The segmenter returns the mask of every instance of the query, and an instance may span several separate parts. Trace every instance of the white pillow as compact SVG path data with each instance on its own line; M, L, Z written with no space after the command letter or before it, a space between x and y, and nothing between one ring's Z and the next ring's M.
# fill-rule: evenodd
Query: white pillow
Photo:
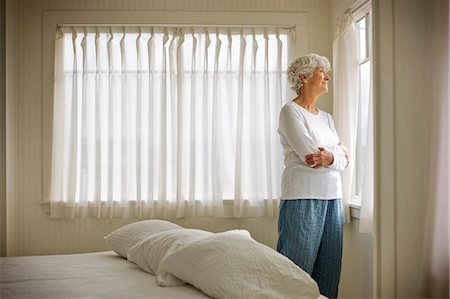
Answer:
M127 253L128 249L144 239L159 232L176 229L182 229L183 227L173 223L163 220L146 220L132 223L119 228L111 233L105 237L105 241L110 249L122 257L127 258Z
M159 266L166 256L168 256L174 252L179 248L189 243L214 235L212 232L207 235L201 236L203 237L197 236L195 241L192 237L189 242L185 242L185 244L181 244L175 248L165 254L158 262L158 268L153 272L156 273L156 279L161 286L174 286L181 285L186 283L186 281L179 279L171 273L165 270L160 270ZM250 233L246 230L242 230L238 229L229 231L237 234L241 234L247 237L251 238ZM183 240L186 241L186 239Z
M315 281L304 271L283 255L243 234L232 231L213 235L188 244L169 255L161 262L157 275L157 279L160 284L159 273L166 271L198 288L211 297L228 299L235 298L266 298L270 299L305 298L318 298L319 290Z
M161 232L146 238L129 249L127 257L129 261L136 263L141 269L151 274L155 274L161 261L164 257L180 247L184 245L208 236L213 235L213 233L207 231L195 229L176 229L178 230L173 230Z

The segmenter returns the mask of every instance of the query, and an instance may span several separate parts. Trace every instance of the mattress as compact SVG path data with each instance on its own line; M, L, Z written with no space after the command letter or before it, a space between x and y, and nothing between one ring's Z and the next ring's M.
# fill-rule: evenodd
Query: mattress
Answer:
M189 285L183 285L172 287L162 287L158 285L154 276L143 271L134 264L118 256L113 251L92 253L61 255L16 257L0 258L0 270L1 274L0 289L0 298L4 299L11 298L134 298L149 298L153 299L166 298L182 298L187 299L210 298L199 290Z

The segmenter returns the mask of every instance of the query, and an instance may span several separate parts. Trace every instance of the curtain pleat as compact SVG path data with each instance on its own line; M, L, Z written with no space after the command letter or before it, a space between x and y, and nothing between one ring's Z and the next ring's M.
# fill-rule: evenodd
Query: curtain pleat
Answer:
M184 88L183 84L184 80L183 56L182 47L184 43L184 31L179 27L178 32L179 39L176 48L176 63L177 67L176 78L176 84L177 88L175 105L177 124L176 129L177 135L176 139L177 143L176 150L176 161L175 165L176 169L175 174L176 174L175 185L176 193L175 197L180 199L181 203L185 198L185 187L186 185L184 173L186 167L183 158L186 134L185 133L185 115L184 110L186 109L183 96ZM181 205L177 202L177 208Z
M89 90L88 86L89 76L87 68L88 63L87 58L87 34L85 30L81 41L82 61L82 72L81 95L81 105L78 109L80 112L79 119L80 117L79 125L81 133L79 141L79 153L77 159L80 169L78 173L79 191L78 199L82 208L82 216L86 216L86 210L83 205L88 201L87 193L89 174L88 164L89 160L88 149L87 130L89 125L88 120L88 115L87 99ZM80 157L86 157L83 159Z
M209 85L208 62L208 53L211 42L209 37L209 33L207 28L205 28L203 52L201 56L203 58L202 71L202 83L201 85L203 90L202 95L202 105L201 103L202 111L201 116L202 120L201 125L202 130L201 135L202 136L201 149L203 155L201 171L202 175L201 180L201 193L200 193L203 198L203 200L209 203L211 199L209 191L210 181L209 169L210 159L209 139L210 135L208 134L209 130L209 104L208 89Z
M216 41L216 45L214 59L214 67L212 93L211 101L212 105L211 113L212 117L212 128L210 137L212 146L211 151L211 171L212 201L213 199L212 208L215 209L211 212L214 216L223 215L223 211L222 206L219 201L222 197L222 187L221 185L223 169L222 165L223 161L222 156L221 135L220 129L222 126L222 119L220 111L219 77L219 56L222 50L222 43L217 32L215 37Z
M69 175L66 184L68 185L69 195L69 200L71 205L75 204L77 200L76 195L78 180L77 172L78 160L78 122L79 124L78 117L79 113L78 112L78 60L77 45L76 41L77 37L77 34L74 27L73 32L72 40L73 50L73 55L72 90L72 95L70 103L71 107L67 110L70 112L69 143L68 147L69 149L69 153L68 162L70 163L69 168ZM75 212L75 208L71 210L71 217L73 217Z
M53 139L56 144L57 141L60 145L60 150L53 153L52 165L51 168L53 173L50 188L55 198L59 198L60 201L67 202L68 200L67 194L63 190L67 191L66 180L65 180L68 176L67 168L68 156L68 141L66 138L66 132L64 132L64 126L56 126L53 131ZM58 28L55 43L55 85L64 86L67 79L64 73L65 66L63 56L64 58L64 36L61 28ZM59 113L54 115L54 122L59 124L64 123L64 120L68 119L68 115ZM66 90L62 88L55 88L54 93L54 98L65 98ZM67 113L68 110L66 101L59 101L58 104L61 110Z
M280 30L276 29L276 53L274 61L275 61L275 74L274 83L272 83L274 90L271 94L271 98L273 97L275 99L274 104L270 107L272 108L271 112L273 116L284 103L282 99L285 98L283 86L287 80L287 75L283 68L284 67L283 58L286 60L287 56L283 54L283 50L286 50L291 44L286 45L283 48L283 43L280 37ZM272 147L273 152L273 156L269 158L273 161L272 176L272 180L277 191L273 193L273 198L278 196L278 189L281 184L281 180L282 170L278 165L283 165L283 156L281 147ZM274 116L274 120L272 123L272 128L278 126L278 117ZM273 138L272 140L278 140L278 134L272 130L271 131ZM288 40L291 39L291 35L296 35L291 32L288 35ZM269 212L273 212L276 207L274 206Z
M139 219L142 217L141 209L142 199L142 142L143 138L142 133L142 99L142 88L143 74L142 70L141 53L141 27L139 30L135 45L136 45L136 59L137 69L136 92L136 107L135 112L136 116L136 120L135 124L136 128L136 138L135 136L137 142L136 147L136 168L135 172L136 176L135 186L136 190L136 205L135 210Z
M128 26L64 26L58 29L55 44L55 72L52 174L50 189L51 217L140 218L165 218L202 216L223 217L274 216L280 194L281 153L277 132L279 111L286 99L286 68L289 30L277 28L248 28Z
M264 108L263 119L265 142L264 146L265 154L266 168L267 174L272 173L272 155L271 144L272 144L278 141L273 139L272 140L270 127L273 122L271 112L271 99L270 94L271 90L270 86L269 65L269 39L268 34L266 29L263 36L264 38L264 85L263 83L264 92L263 96L264 100ZM273 194L272 179L270 175L266 175L265 183L267 187L267 199L273 198ZM268 210L269 216L273 216L273 204L271 200L267 201L268 206Z
M114 94L113 89L114 83L113 68L112 70L113 62L113 50L112 43L114 38L111 29L109 33L109 38L107 44L108 62L107 66L108 72L108 89L104 92L108 92L108 113L107 118L108 124L107 129L108 135L107 140L108 140L107 163L107 168L108 186L107 197L108 215L111 219L113 210L112 207L113 201L114 171L115 167L114 158L114 142L113 135L115 127L114 126Z
M257 134L258 126L259 125L257 117L259 113L251 113L250 111L254 109L257 110L261 106L258 100L258 98L256 64L256 56L258 52L258 46L257 44L254 30L253 29L250 36L251 40L251 57L250 62L251 68L249 89L247 93L249 99L248 102L245 115L249 115L249 118L244 118L248 121L247 130L245 136ZM249 148L249 164L247 168L250 170L250 175L247 184L249 189L255 191L248 193L249 202L254 203L259 198L264 199L261 195L260 189L257 186L264 186L263 184L259 184L258 180L259 176L256 174L259 172L257 160L262 161L258 159L260 155L257 147L260 145L256 142L248 142L247 144Z
M161 119L160 134L160 149L157 156L161 157L160 158L159 164L156 168L161 170L157 178L160 182L158 192L160 195L158 199L164 207L166 203L168 194L166 185L167 173L168 156L167 139L168 126L167 117L167 101L168 103L167 88L168 83L167 74L167 67L168 45L169 37L166 29L163 36L162 52L163 56L162 60L161 85L161 108L160 115ZM167 212L163 209L164 213Z
M192 28L191 38L192 36L192 53L191 57L190 78L190 129L189 140L191 140L190 145L189 168L189 198L188 207L193 208L195 204L196 195L197 173L197 167L196 169L197 161L197 138L196 133L197 107L196 103L197 95L196 87L197 77L197 72L195 71L197 63L198 41Z
M155 139L155 119L154 115L155 111L154 97L155 81L154 71L153 67L155 63L155 59L154 40L155 40L153 27L150 31L150 36L147 42L147 47L148 75L148 83L147 112L148 126L147 141L147 145L146 152L148 153L147 160L147 181L142 185L147 187L147 205L150 210L149 217L154 218L156 216L153 209L152 209L154 201L154 192L155 178L154 174L156 169L154 159L154 147L151 141Z
M238 84L237 107L237 122L236 131L235 168L235 180L234 209L234 213L236 217L242 217L242 167L243 159L242 155L243 135L242 129L243 129L243 117L244 94L244 60L246 48L246 43L245 39L243 35L243 31L241 29L240 36L238 70Z
M98 219L101 215L101 201L102 197L101 190L103 184L102 177L101 150L101 121L103 118L101 115L101 85L102 75L101 71L95 72L95 95L94 102L95 106L93 114L99 117L95 117L94 139L95 145L94 169L93 179L94 183L92 187L93 187L93 201L95 201L95 214ZM95 35L95 40L94 49L96 70L102 70L101 61L102 54L100 48L100 33L97 27Z

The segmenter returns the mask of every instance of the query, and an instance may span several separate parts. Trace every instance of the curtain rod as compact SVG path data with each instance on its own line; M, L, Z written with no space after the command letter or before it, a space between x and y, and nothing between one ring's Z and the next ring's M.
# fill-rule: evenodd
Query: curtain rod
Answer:
M288 29L288 30L297 28L296 26L274 25L236 25L214 24L197 24L193 25L183 24L59 24L55 27L57 28L83 26L89 27L87 26L100 27L104 26L107 27L142 27L146 26L151 27L218 27L235 28L248 27L257 28L261 28L274 27L282 29Z

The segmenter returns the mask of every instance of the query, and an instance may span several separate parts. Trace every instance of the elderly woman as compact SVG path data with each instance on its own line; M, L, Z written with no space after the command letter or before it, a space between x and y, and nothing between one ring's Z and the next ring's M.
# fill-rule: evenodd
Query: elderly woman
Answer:
M343 214L341 177L340 172L348 166L348 152L340 141L331 115L317 108L316 103L319 97L328 91L330 64L327 58L316 54L310 54L294 60L288 70L288 79L293 90L297 93L297 97L283 106L280 113L279 124L280 141L283 147L285 168L282 177L282 193L279 213L277 250L286 256L311 275L318 284L321 294L330 298L337 298L341 268L343 229L344 218Z

